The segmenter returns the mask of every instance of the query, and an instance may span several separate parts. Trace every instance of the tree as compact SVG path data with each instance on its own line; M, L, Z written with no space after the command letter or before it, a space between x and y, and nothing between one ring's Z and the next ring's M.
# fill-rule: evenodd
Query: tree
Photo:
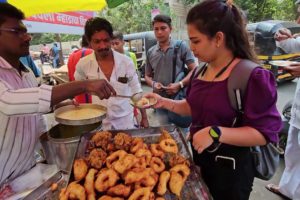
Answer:
M239 6L242 10L246 11L249 22L257 22L270 19L280 20L293 21L296 19L296 7L293 0L235 0L234 3ZM194 4L199 2L199 0L183 0L181 1L187 5L189 5Z
M120 31L124 33L130 33L146 31L152 30L151 23L151 9L158 8L161 12L161 13L169 15L170 13L168 5L164 3L164 0L155 0L157 1L149 0L130 0L115 8L111 9L106 9L100 12L99 16L105 18L111 22L115 30Z
M281 20L294 21L296 17L296 12L294 2L290 0L280 0L282 1L274 0L236 0L235 2L242 10L246 11L248 19L251 22L255 22L272 19L277 20Z

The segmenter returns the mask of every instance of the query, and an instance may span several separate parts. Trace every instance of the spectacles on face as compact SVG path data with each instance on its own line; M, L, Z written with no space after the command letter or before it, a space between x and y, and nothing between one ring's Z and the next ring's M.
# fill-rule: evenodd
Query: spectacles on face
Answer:
M30 35L27 31L27 29L17 28L0 28L0 31L5 31L13 33L19 37L22 38L25 36L30 36Z

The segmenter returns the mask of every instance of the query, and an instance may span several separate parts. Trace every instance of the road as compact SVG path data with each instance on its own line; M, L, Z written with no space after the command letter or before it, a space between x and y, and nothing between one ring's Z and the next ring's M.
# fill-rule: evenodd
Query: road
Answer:
M288 101L292 99L293 99L294 93L296 88L297 82L298 79L296 79L290 82L282 83L277 86L278 90L278 97L277 106L280 112L281 112L283 107L286 103Z

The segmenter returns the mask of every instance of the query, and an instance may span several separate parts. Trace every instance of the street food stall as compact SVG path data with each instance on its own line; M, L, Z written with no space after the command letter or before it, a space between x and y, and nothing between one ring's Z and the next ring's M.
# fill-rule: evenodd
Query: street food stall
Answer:
M209 192L204 182L202 181L199 169L193 162L187 141L180 129L172 125L161 126L144 129L118 130L112 130L102 131L101 126L101 121L105 118L106 112L106 108L98 105L90 104L83 104L78 107L70 105L59 108L55 111L55 121L60 122L41 137L41 141L45 150L46 160L56 164L59 170L57 173L36 189L29 194L25 199L67 199L72 195L80 195L80 199L87 199L88 194L101 199L104 196L122 197L124 199L132 199L134 196L143 195L149 199L153 197L162 197L167 200L176 199L202 200L211 199ZM148 105L141 104L143 107Z

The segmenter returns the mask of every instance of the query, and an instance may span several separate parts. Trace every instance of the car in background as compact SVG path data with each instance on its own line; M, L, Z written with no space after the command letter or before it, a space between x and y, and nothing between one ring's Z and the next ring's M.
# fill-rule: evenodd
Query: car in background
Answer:
M263 67L268 70L272 71L278 83L286 81L290 81L294 79L292 75L283 70L281 66L277 66L273 61L283 60L296 61L300 61L300 54L288 54L286 53L276 46L276 43L274 37L274 33L281 28L285 28L289 29L293 33L300 33L300 25L294 22L275 20L269 20L267 21L262 21L260 22L247 24L247 30L249 34L250 38L250 42L253 46Z

